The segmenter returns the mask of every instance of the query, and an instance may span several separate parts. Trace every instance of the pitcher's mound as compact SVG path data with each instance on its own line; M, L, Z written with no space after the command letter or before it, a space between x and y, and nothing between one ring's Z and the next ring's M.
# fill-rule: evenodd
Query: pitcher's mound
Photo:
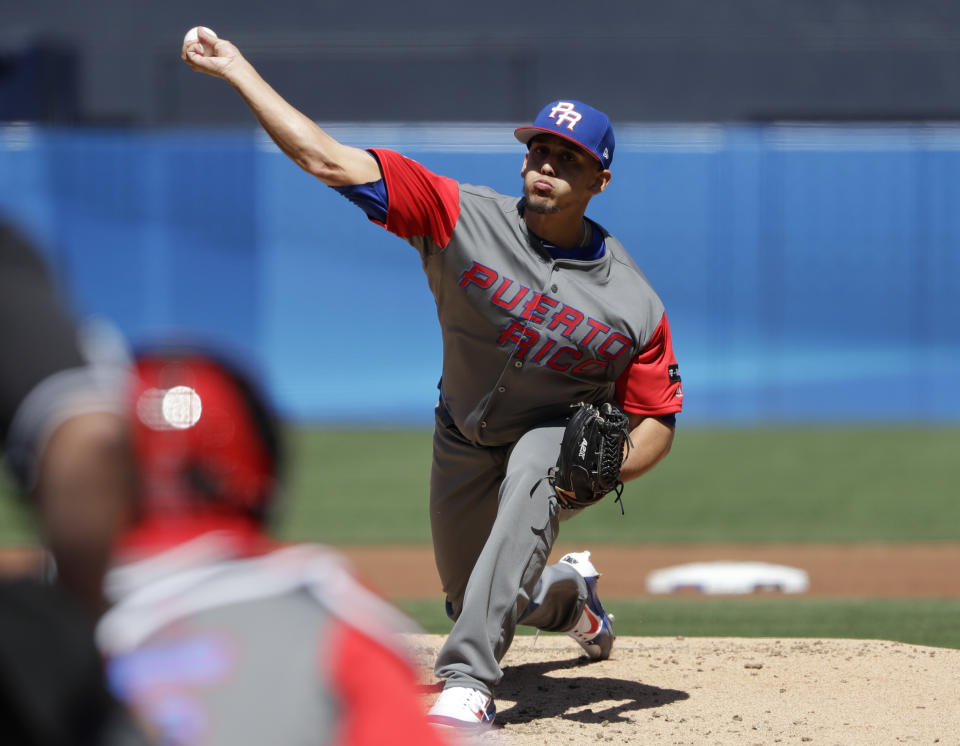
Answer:
M609 661L585 663L575 642L560 634L539 637L518 636L503 662L504 678L495 691L499 727L476 740L480 743L528 745L635 744L655 745L833 744L872 746L897 743L960 744L960 650L869 640L619 637ZM410 638L427 683L432 684L431 664L444 638L437 635L417 635ZM436 694L425 685L424 704L428 706Z

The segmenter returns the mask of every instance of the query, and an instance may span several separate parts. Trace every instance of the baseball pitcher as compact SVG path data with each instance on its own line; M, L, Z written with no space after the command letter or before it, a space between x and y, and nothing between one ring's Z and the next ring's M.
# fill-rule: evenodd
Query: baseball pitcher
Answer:
M615 635L597 595L598 573L586 551L547 564L561 521L655 466L669 451L683 395L664 305L627 251L603 226L584 216L591 199L609 188L615 139L609 118L581 101L566 99L548 103L530 125L517 128L514 136L527 147L521 166L524 193L519 198L438 175L398 153L383 149L362 150L341 144L277 94L233 44L202 28L196 39L185 39L181 57L195 70L221 78L234 87L281 150L299 166L355 203L370 219L408 242L418 253L436 302L443 341L443 360L436 411L430 511L435 558L453 627L436 661L435 672L446 684L429 716L434 723L466 729L488 728L494 717L493 689L503 674L499 665L519 624L569 633L592 659L608 658Z

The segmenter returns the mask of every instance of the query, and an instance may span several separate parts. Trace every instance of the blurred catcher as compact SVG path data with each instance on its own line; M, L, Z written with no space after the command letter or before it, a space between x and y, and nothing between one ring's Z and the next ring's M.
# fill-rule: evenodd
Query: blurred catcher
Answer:
M103 609L102 580L114 540L132 513L133 494L123 394L126 369L95 353L54 284L41 255L25 235L11 224L0 220L0 429L0 447L19 494L26 499L41 540L57 563L57 584L34 578L3 579L0 590L0 741L21 746L135 746L146 741L106 687L101 662L93 641L93 622Z
M358 582L337 553L320 545L279 545L263 532L275 505L283 453L277 421L251 378L232 362L195 349L157 348L136 355L132 407L134 449L141 479L142 515L120 545L117 565L107 574L106 593L114 605L99 622L97 636L114 690L157 732L163 744L439 744L440 740L427 723L416 694L414 671L398 632L414 630L413 623Z
M126 379L126 363L98 353L106 347L91 329L82 327L72 317L41 256L29 239L11 224L0 222L0 350L0 447L18 490L27 500L37 518L40 537L57 562L57 582L94 617L103 609L102 579L116 534L124 527L132 511L132 482L122 395Z

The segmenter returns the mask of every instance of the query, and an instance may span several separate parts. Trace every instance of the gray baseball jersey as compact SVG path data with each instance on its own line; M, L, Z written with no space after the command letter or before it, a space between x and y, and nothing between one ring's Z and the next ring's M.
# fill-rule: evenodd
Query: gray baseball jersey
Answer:
M628 413L651 416L670 415L681 410L683 393L663 304L621 243L596 223L590 222L593 240L580 251L565 252L533 235L523 220L524 200L439 176L394 151L374 150L384 178L380 183L339 189L376 221L412 244L419 252L436 304L443 342L441 393L437 408L431 481L430 515L435 557L450 615L456 622L437 660L435 672L450 685L490 691L502 674L498 663L510 645L517 623L553 630L569 629L579 616L588 590L582 577L566 568L546 565L562 517L553 492L543 477L556 460L565 420L575 402L615 401Z
M385 225L418 249L436 302L443 339L442 399L461 433L479 445L501 445L514 442L531 427L567 415L570 403L617 400L627 412L648 415L670 414L681 410L682 392L663 304L621 243L595 223L590 224L605 248L598 259L555 258L546 244L527 229L522 216L522 201L487 188L456 184L391 151L376 150L390 199Z

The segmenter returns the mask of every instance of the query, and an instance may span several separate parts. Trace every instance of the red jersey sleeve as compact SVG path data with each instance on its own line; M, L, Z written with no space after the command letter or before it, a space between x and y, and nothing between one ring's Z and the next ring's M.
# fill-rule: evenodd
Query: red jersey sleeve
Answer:
M379 162L388 194L388 208L385 228L403 238L422 236L428 237L440 248L445 247L450 239L459 217L459 187L455 180L433 173L420 164L394 151L382 149L371 150Z
M326 649L336 651L332 672L343 711L343 719L336 744L340 746L381 746L386 743L395 746L451 746L426 720L426 708L421 701L417 688L416 676L411 666L385 647L352 627L340 623L336 626L338 639Z
M680 412L682 408L683 394L679 370L672 347L672 340L668 321L665 313L649 343L634 359L617 381L616 388L616 399L627 413L643 415L662 415Z

